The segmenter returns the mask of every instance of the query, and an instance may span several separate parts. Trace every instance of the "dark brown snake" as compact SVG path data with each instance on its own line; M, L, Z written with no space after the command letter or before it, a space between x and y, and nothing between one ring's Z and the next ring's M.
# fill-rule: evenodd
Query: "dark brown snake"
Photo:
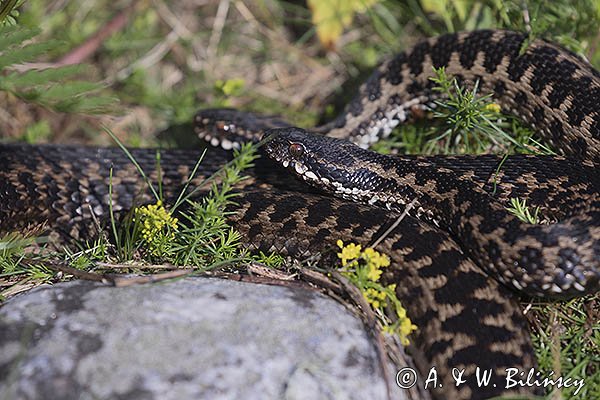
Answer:
M366 147L409 118L412 109L433 102L432 67L443 67L467 86L477 81L507 111L518 115L567 157L510 156L498 170L501 156L413 157L414 166L408 181L417 186L407 190L405 200L418 197L423 215L448 227L449 233L409 215L376 248L392 257L392 265L383 276L384 282L397 282L397 294L419 330L410 338L414 344L409 348L423 374L435 367L445 386L431 391L438 398L485 398L508 393L532 393L535 388L517 386L506 390L506 368L528 369L536 366L525 321L519 307L514 286L531 294L579 295L598 291L600 253L599 202L600 182L595 170L600 160L600 75L584 61L555 45L537 39L520 55L524 35L501 31L481 31L435 37L379 66L341 116L314 131L334 137L346 138ZM45 223L58 240L86 239L97 233L92 214L100 221L107 221L109 170L113 168L113 203L117 212L152 199L130 160L119 149L11 144L0 146L0 233ZM378 238L398 219L399 211L328 197L291 178L287 172L262 158L239 189L236 212L229 218L249 248L280 252L299 258L316 253L331 254L337 239L368 244ZM286 121L227 110L207 110L196 116L197 133L227 149L268 129L287 126ZM571 241L572 230L559 231L555 241L546 241L543 236L511 237L513 227L519 235L557 225L529 229L505 219L506 213L494 204L513 197L527 198L532 206L540 205L550 220L566 220L587 245ZM161 152L161 174L167 200L178 194L199 155L200 151L170 150ZM513 246L538 249L554 265L538 264L538 253L522 254L514 271L504 263L494 264L492 258L514 253ZM213 149L202 163L195 183L213 173L232 156L225 150ZM155 151L139 149L131 151L146 173L156 181ZM372 152L360 163L370 164L380 178L397 179ZM363 165L355 163L362 153L353 148L349 160L339 156L326 162L357 171ZM475 368L494 370L490 384L478 387L474 374ZM303 144L303 154L312 153L311 145L279 134L275 143ZM458 387L453 386L452 368L465 369L466 382ZM429 215L426 206L454 211L453 215ZM484 238L482 250L466 242L470 238ZM510 224L502 230L489 222ZM401 203L388 197L385 206ZM500 284L498 278L512 286Z

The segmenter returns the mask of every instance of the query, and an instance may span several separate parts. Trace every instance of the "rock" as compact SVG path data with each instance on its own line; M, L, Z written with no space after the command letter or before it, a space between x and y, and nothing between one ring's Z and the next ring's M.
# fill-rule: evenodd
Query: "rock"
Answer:
M7 301L0 309L0 397L13 399L386 399L386 388L375 348L361 321L340 304L316 291L205 278L190 278L164 283L117 288L83 281L77 281L41 287ZM393 387L394 395L402 394L397 387Z

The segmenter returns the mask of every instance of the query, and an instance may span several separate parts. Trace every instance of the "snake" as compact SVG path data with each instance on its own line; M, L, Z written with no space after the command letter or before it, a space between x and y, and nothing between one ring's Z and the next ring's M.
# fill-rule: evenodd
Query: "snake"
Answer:
M561 221L547 226L524 223L470 180L464 178L451 169L441 167L434 162L379 154L355 145L345 140L313 134L298 128L280 128L265 131L268 136L265 148L267 154L306 182L340 197L402 211L414 198L415 216L450 231L456 239L489 273L494 274L502 282L531 295L572 297L582 293L595 293L600 287L600 197L594 195L594 190L579 191L578 195L589 198L585 210ZM594 168L587 172L593 177Z
M526 372L537 367L526 322L517 301L523 296L573 297L598 292L600 251L598 177L595 172L600 159L600 74L583 59L557 45L541 39L530 40L526 34L499 30L485 30L442 35L423 41L379 65L338 117L323 125L303 130L280 118L227 109L201 109L194 120L196 134L214 146L203 159L189 187L198 186L198 197L210 189L204 180L232 158L231 149L265 135L263 155L236 189L237 196L227 217L250 250L277 251L295 258L319 255L325 264L334 262L336 240L369 244L379 239L375 249L389 255L392 264L382 275L382 283L397 283L396 293L418 329L411 337L410 351L423 381L433 369L443 384L427 389L434 398L480 399L509 394L540 394L540 388L521 385L507 387L505 377L510 367ZM0 233L44 228L57 243L87 240L100 232L111 211L121 213L153 199L137 168L144 170L150 181L162 180L166 205L186 186L202 150L161 149L160 174L156 168L156 149L130 149L138 167L118 148L0 143ZM560 152L561 156L382 156L365 149L422 110L432 107L440 94L434 90L434 68L442 67L465 87L477 85L504 109L523 120ZM546 226L528 226L511 217L500 204L513 197L528 198L532 206L539 205L552 223ZM481 386L475 377L478 370L491 371L491 382ZM454 385L455 371L464 371L462 385ZM413 213L401 213L412 200Z

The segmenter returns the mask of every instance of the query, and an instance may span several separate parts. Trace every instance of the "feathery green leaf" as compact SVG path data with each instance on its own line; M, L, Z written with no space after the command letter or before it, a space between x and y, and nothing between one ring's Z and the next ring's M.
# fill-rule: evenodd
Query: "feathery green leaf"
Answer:
M41 31L38 29L27 29L21 28L17 26L5 26L0 28L0 53L4 52L8 47L12 46L19 45L25 41L30 39L36 36Z
M7 91L20 98L62 112L74 112L97 113L106 112L117 100L116 98L97 94L103 88L103 84L77 80L77 78L84 69L82 65L73 65L40 70L34 69L23 72L11 72L0 76L0 90ZM39 29L28 29L15 26L0 27L0 72L18 64L36 61L39 57L61 46L62 42L51 40L38 43L23 44L34 37L40 32Z

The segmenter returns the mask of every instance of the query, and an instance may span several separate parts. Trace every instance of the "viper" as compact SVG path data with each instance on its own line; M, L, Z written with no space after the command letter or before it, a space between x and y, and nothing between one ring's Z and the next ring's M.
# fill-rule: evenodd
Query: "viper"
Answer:
M554 44L541 40L527 41L526 34L489 30L445 35L427 40L379 65L341 115L327 124L311 129L318 137L292 127L284 120L230 110L202 110L195 118L196 132L207 141L223 148L210 150L193 183L199 183L231 158L229 150L266 132L265 153L314 185L312 189L266 158L258 161L249 178L238 186L237 205L228 219L242 235L247 248L280 252L298 258L318 254L328 261L337 240L360 242L367 246L379 239L376 248L390 256L392 263L382 277L383 282L396 283L396 292L418 329L409 349L425 379L433 367L443 383L430 390L438 398L487 398L506 393L531 393L538 390L530 387L506 387L506 368L516 368L526 372L536 366L527 327L517 300L521 295L577 296L598 291L600 246L597 165L600 161L600 74L584 60ZM34 224L44 224L59 240L86 239L107 219L109 200L117 213L151 198L135 167L119 149L15 144L0 146L0 231L22 230ZM431 79L434 68L443 68L465 86L477 85L507 111L519 117L562 153L563 157L511 156L422 157L386 157L361 149L386 136L418 110L433 106L438 95ZM167 201L184 186L200 151L170 150L161 152L161 178ZM533 206L540 205L555 225L527 227L508 215L500 203L511 197L528 198ZM157 180L155 151L138 149L131 153L152 180ZM478 384L475 371L490 370L493 378L486 386ZM453 372L464 370L465 383L454 386ZM406 205L414 201L413 214L399 218ZM327 190L344 198L329 197Z
M427 160L383 155L363 149L344 140L312 134L297 128L267 129L266 153L308 183L340 197L402 211L412 200L418 217L450 232L468 253L500 281L528 294L539 296L574 296L598 291L600 279L600 199L593 184L588 181L578 182L573 195L585 198L585 209L567 219L547 226L524 223L508 211L468 177L437 164L434 157ZM593 178L595 169L580 172ZM569 163L567 159L551 160L563 165ZM562 183L565 189L572 185Z

